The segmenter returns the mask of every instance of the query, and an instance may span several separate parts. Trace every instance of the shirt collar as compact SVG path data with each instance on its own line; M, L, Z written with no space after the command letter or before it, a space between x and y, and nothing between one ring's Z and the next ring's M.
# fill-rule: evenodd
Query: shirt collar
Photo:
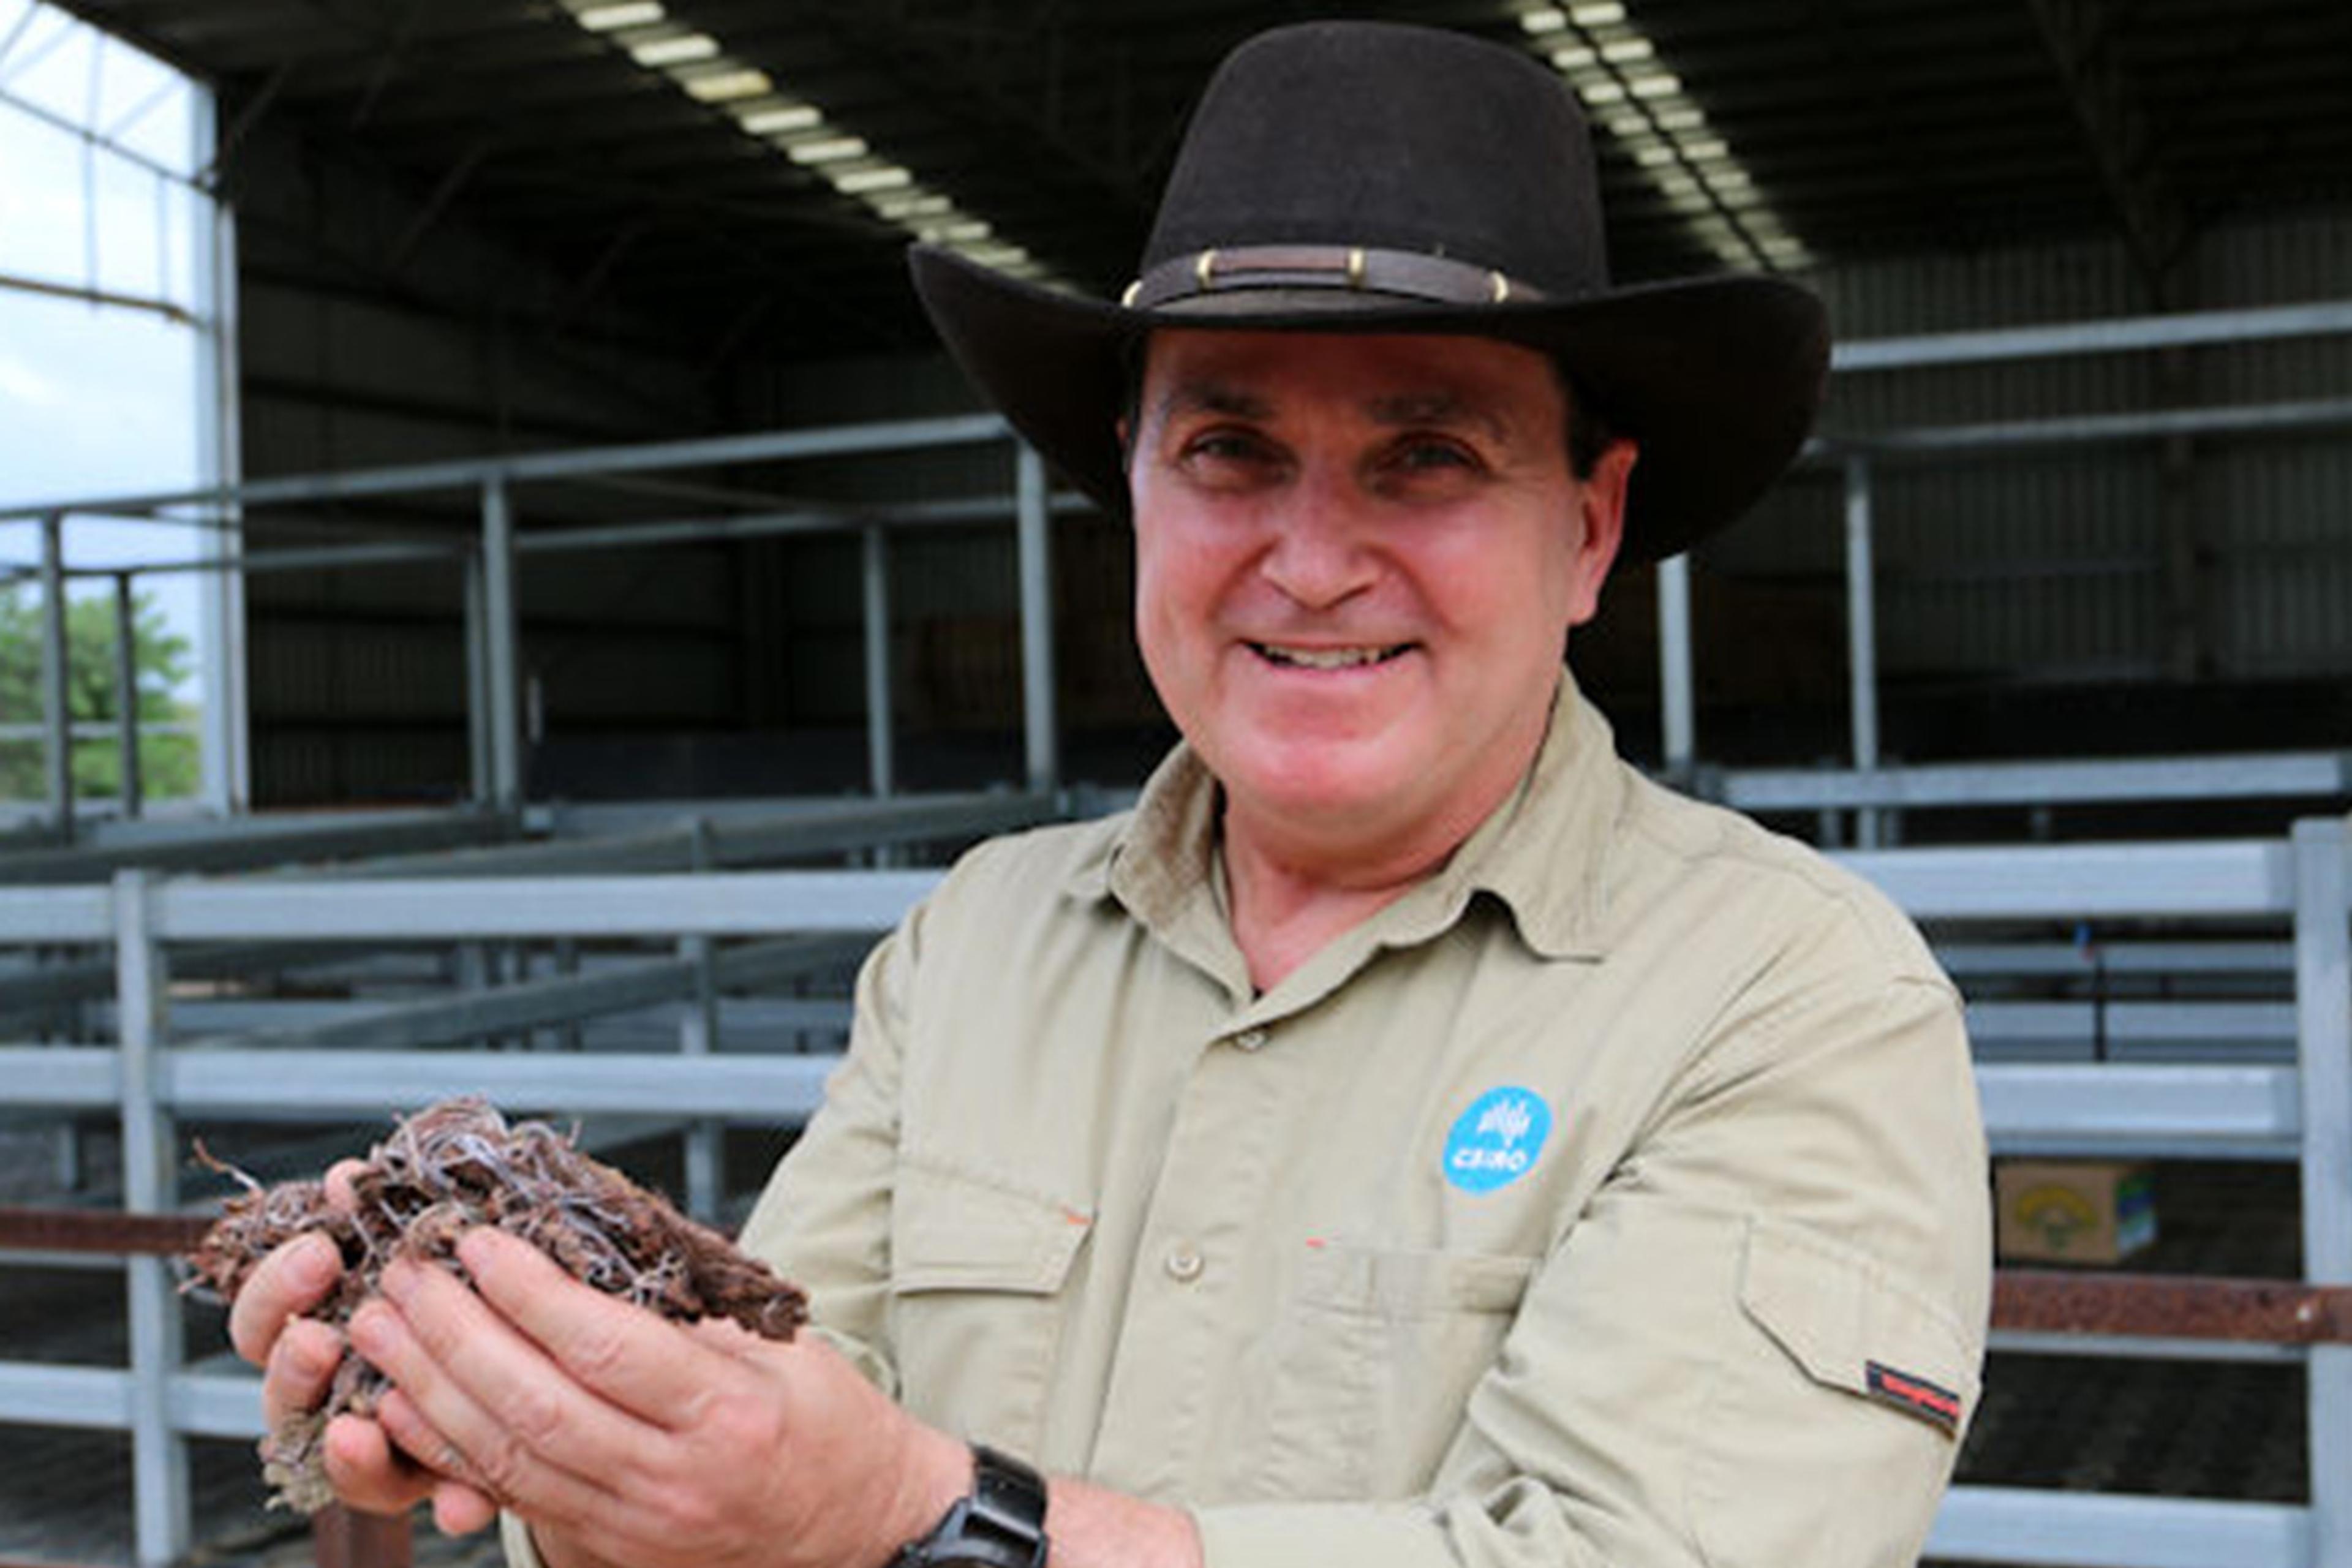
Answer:
M1475 893L1488 893L1510 910L1522 942L1546 959L1599 958L1603 951L1604 860L1628 793L1609 723L1564 672L1536 761L1518 784L1437 873L1371 919L1383 945L1404 945L1436 934L1457 921ZM1128 821L1071 873L1066 891L1083 900L1114 897L1137 921L1171 945L1202 960L1232 951L1215 860L1217 783L1195 752L1181 742L1149 778Z
M1475 831L1434 880L1454 884L1464 902L1472 892L1486 891L1511 910L1523 942L1544 958L1598 958L1603 954L1607 858L1629 798L1624 766L1617 758L1611 724L1565 673L1555 699L1545 742L1517 791Z

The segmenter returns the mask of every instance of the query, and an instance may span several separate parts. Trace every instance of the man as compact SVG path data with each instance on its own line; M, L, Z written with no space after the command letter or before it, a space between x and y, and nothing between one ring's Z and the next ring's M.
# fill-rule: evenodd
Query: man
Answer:
M1916 1556L1974 1396L1989 1284L1982 1147L1956 996L1909 926L1874 893L1801 848L1652 786L1623 766L1560 662L1619 553L1666 554L1734 517L1794 454L1820 394L1826 331L1809 295L1769 279L1609 289L1586 130L1559 81L1515 52L1413 28L1327 23L1265 34L1230 58L1202 100L1136 285L1118 307L1054 295L919 249L916 279L952 350L1027 437L1136 528L1139 644L1184 741L1127 816L983 846L868 961L851 1055L744 1237L812 1292L817 1332L787 1348L674 1328L573 1285L520 1242L478 1233L462 1251L475 1283L396 1268L351 1337L398 1384L374 1422L342 1419L329 1435L331 1476L362 1508L431 1500L445 1527L478 1527L504 1502L512 1550L562 1568L927 1564L1517 1564L1892 1567ZM332 1280L325 1249L297 1244L240 1300L236 1331L278 1412L312 1402L338 1348L322 1327L286 1318Z

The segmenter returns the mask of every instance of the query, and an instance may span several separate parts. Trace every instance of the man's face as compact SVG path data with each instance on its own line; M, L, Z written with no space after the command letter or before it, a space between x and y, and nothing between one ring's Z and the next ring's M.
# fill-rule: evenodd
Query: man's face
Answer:
M1590 618L1619 541L1631 445L1613 447L1584 481L1572 477L1565 448L1566 397L1549 362L1535 351L1478 338L1174 331L1151 337L1131 443L1130 482L1138 544L1138 637L1147 667L1172 717L1224 785L1231 812L1330 837L1466 832L1505 795L1540 743L1570 627Z

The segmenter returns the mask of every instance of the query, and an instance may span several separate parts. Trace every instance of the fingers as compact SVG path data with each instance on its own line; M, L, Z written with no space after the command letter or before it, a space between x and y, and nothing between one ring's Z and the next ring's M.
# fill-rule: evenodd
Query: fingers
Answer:
M432 1497L432 1513L437 1529L446 1537L476 1533L496 1523L499 1514L498 1505L483 1493L462 1482L442 1481L436 1484Z
M383 1426L374 1420L345 1415L330 1421L323 1436L322 1456L327 1477L341 1500L352 1508L370 1513L399 1514L432 1495L436 1479L394 1448Z
M671 1431L689 1427L698 1420L702 1392L721 1384L731 1358L643 1310L583 1285L536 1247L503 1232L478 1228L461 1241L458 1254L482 1298L575 1381L643 1422Z
M334 1207L346 1213L355 1213L359 1205L353 1182L356 1175L367 1169L366 1163L356 1159L346 1159L335 1163L324 1175L323 1184L328 1201Z
M397 1441L427 1465L535 1512L565 1517L607 1495L642 1466L649 1443L661 1435L579 1385L463 1284L438 1268L402 1261L388 1268L382 1282L388 1300L363 1305L350 1325L353 1345L397 1385L399 1398L388 1397L378 1412Z
M339 1331L316 1320L296 1319L288 1322L268 1352L262 1388L265 1421L273 1431L290 1417L316 1407L326 1396L345 1346Z
M414 1465L424 1467L435 1523L444 1535L468 1535L496 1521L499 1503L471 1479L462 1452L426 1420L411 1399L395 1388L383 1395L376 1415L396 1455L406 1454Z
M278 1247L257 1265L230 1307L230 1339L240 1356L256 1365L265 1365L289 1319L319 1304L334 1287L341 1274L341 1255L334 1243L324 1235L311 1233Z

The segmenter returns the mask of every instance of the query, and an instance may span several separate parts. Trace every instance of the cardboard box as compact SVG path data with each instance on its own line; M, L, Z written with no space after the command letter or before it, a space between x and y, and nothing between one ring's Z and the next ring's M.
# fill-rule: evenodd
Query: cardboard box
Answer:
M1997 1253L2001 1260L2100 1265L2118 1262L2153 1243L2157 1236L2153 1168L2146 1163L2108 1161L2010 1161L1999 1162L1996 1170Z

